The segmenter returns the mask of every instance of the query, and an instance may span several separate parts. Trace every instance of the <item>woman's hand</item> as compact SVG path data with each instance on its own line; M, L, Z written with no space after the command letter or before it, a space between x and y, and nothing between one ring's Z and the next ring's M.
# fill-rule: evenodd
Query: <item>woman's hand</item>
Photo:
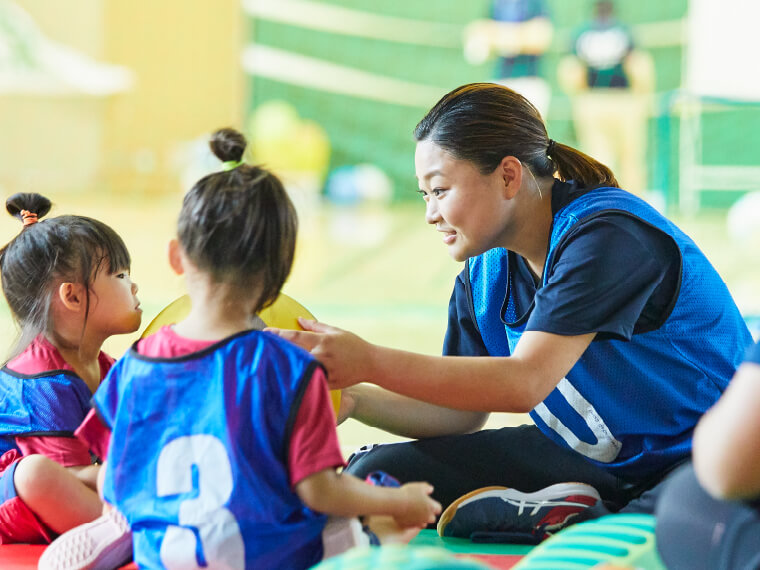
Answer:
M353 333L312 320L299 317L298 321L305 331L299 331L274 328L269 327L265 329L307 350L326 367L328 378L328 385L330 389L339 389L351 386L364 380L371 376L371 363L372 345L368 343Z

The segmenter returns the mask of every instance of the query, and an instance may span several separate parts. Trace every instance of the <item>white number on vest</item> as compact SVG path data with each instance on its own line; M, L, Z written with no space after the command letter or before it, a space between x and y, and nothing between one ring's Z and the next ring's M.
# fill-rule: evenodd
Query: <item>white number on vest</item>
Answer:
M230 464L225 447L219 439L210 435L181 436L167 444L160 453L157 468L157 496L162 497L193 492L193 466L196 466L197 476L198 496L180 503L178 518L179 525L168 526L160 548L160 560L168 570L192 570L201 568L196 552L199 550L206 564L205 568L224 569L245 569L244 543L236 520L231 512L224 508L232 492L233 482ZM196 532L200 544L196 540Z

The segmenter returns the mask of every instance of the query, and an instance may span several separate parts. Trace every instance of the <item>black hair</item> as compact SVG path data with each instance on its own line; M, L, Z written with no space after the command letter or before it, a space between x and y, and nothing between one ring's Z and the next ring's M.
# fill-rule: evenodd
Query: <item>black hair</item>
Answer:
M274 303L290 272L294 257L298 222L295 209L280 180L272 173L261 167L242 163L233 168L208 175L197 182L184 198L178 224L178 239L185 253L194 265L211 276L213 282L229 284L240 289L259 289L260 293L254 304L254 313ZM212 151L222 162L238 162L242 160L247 144L245 137L235 129L225 128L214 132L209 143Z
M482 174L492 173L505 156L514 156L539 176L551 176L556 173L561 180L574 180L582 186L618 186L615 176L607 166L572 147L550 140L539 112L527 99L507 87L491 83L474 83L458 87L440 99L415 128L414 135L417 141L430 140L456 158L470 161L476 165Z
M0 276L3 292L19 329L19 337L11 353L10 359L21 353L35 337L50 330L52 326L50 308L56 284L63 281L83 284L87 292L85 323L88 315L90 285L100 271L106 269L111 273L130 268L131 260L125 244L116 232L103 222L85 216L63 215L22 226L22 231L0 250ZM17 193L6 200L6 211L23 222L31 215L40 220L52 209L50 200L37 193Z

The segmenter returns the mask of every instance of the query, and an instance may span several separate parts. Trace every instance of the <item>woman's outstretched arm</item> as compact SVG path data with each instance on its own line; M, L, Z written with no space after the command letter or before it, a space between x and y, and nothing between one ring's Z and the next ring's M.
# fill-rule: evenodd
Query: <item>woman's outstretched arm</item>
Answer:
M596 333L590 333L574 336L565 336L544 332L528 331L523 334L513 355L508 357L479 357L429 356L371 344L352 333L311 320L298 319L304 331L268 329L280 336L305 348L324 364L328 372L328 383L332 389L342 388L366 381L402 395L447 408L485 412L528 412L545 398L574 365L592 341Z

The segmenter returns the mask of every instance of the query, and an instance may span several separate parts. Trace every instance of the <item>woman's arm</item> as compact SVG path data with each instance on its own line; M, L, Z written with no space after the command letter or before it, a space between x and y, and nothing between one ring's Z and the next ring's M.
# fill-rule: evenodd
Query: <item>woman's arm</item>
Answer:
M341 412L365 424L400 436L417 439L440 436L469 433L481 429L488 417L488 413L459 410L438 406L397 394L371 384L359 384L343 390L342 402L347 408Z
M391 515L401 527L422 527L434 522L441 509L440 504L429 496L434 488L427 483L408 483L399 488L373 486L347 473L337 474L333 469L325 469L307 477L295 484L295 490L301 500L311 509L326 514L350 517L366 515Z
M741 365L721 398L700 420L695 430L693 444L693 457L696 474L703 487L714 497L728 499L757 498L760 494L760 412L760 365L748 362Z
M350 386L363 381L368 381L389 390L418 400L453 409L486 412L527 412L544 399L574 365L592 341L596 333L567 336L529 330L523 334L513 355L508 357L470 357L428 356L370 344L352 333L314 321L298 319L305 331L274 329L270 330L310 351L328 369L328 381L332 389Z

